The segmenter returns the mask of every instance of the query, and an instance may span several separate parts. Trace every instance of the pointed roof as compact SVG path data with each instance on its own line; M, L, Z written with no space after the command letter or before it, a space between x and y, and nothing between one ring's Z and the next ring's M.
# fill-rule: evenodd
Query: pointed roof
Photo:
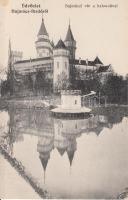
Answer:
M103 129L103 126L101 126L100 123L97 127L90 129L90 132L94 132L98 137Z
M60 39L55 47L55 49L67 49L63 41Z
M57 149L61 156L63 156L63 155L65 151L65 149L64 148L60 148L58 147Z
M99 58L98 56L97 56L94 61L94 64L102 64L103 66L103 64Z
M40 159L44 170L45 171L48 163L49 157L50 156L42 157L44 156L39 156Z
M67 34L65 40L66 41L75 41L71 30L70 23L68 29Z
M71 167L72 163L74 156L75 151L67 151L68 158L69 158L70 165Z
M9 61L11 61L12 51L11 44L11 40L9 38L9 42L8 53L8 57Z
M40 35L44 35L48 36L48 34L44 23L44 19L42 17L42 21L39 32L38 33L38 37Z
M9 42L8 55L8 72L9 74L12 70L12 55L11 42L9 38Z

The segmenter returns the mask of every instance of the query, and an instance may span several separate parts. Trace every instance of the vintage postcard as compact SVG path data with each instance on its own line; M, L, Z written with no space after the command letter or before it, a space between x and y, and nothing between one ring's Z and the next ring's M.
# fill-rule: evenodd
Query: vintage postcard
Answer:
M127 57L128 49L128 0L0 0L0 115L0 199L117 199L128 199L128 61Z

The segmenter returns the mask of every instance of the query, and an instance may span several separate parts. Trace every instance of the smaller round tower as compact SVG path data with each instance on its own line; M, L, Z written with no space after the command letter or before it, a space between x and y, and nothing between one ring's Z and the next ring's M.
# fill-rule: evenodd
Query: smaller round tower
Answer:
M35 43L36 48L37 52L37 56L40 58L43 57L41 58L45 57L48 57L52 56L52 50L53 48L49 39L49 36L44 23L44 19L42 17L42 22L40 28L40 29L37 36L37 41Z
M69 63L69 51L66 47L63 41L60 39L57 44L54 48L53 53L54 66L53 73L53 82L54 90L57 89L61 90L62 89L66 89L68 87L69 83L70 74Z

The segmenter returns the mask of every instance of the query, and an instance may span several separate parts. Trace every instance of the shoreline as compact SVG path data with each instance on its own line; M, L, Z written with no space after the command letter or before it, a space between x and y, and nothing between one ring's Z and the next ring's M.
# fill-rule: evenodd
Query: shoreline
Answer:
M51 108L49 107L53 108L60 104L60 98L59 96L55 97L57 96L48 97L44 97L38 96L40 97L31 97L23 98L25 97L19 98L0 98L0 109L5 109L9 107L7 106L13 106L17 108L17 107L30 108ZM98 106L98 105L94 107L90 107L94 112L101 109L102 108L106 109L112 107L119 108L117 107L128 108L128 104L107 104L106 106L102 105ZM84 109L84 106L83 107Z
M13 168L17 171L20 176L26 181L36 194L38 194L40 197L45 199L50 197L49 193L45 190L42 189L42 188L37 181L35 181L34 177L30 174L22 164L20 161L18 161L14 156L14 158L10 155L9 154L6 149L6 148L1 145L0 146L0 154L2 155L4 159L8 161L8 162L12 167Z

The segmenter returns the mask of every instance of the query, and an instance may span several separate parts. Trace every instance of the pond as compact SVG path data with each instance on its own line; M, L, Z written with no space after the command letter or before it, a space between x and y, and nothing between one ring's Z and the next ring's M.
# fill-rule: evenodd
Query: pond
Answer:
M82 198L87 199L114 198L128 186L128 127L128 114L126 108L105 108L100 112L96 112L87 118L81 119L61 119L53 118L48 111L41 109L17 109L13 107L10 107L6 110L1 110L0 115L0 144L5 145L8 153L12 158L16 158L34 178L36 182L40 184L43 189L48 191L53 198Z

